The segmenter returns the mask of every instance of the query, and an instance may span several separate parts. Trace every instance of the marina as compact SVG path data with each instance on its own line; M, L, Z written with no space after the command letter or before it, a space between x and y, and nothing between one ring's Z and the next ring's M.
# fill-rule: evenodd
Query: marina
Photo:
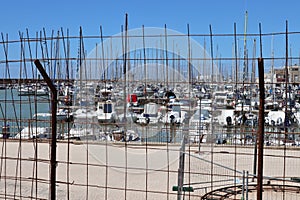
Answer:
M203 98L189 98L190 101L188 107L184 108L181 98L167 98L165 94L160 98L155 98L149 97L145 102L145 96L141 95L137 98L137 94L133 93L135 100L134 104L125 98L126 117L124 117L124 100L122 103L122 95L111 91L106 93L104 97L95 92L99 85L95 85L93 89L90 83L89 90L93 93L83 92L84 99L88 96L96 101L91 102L72 96L67 98L73 98L78 101L71 105L65 102L66 97L61 95L58 105L57 116L58 128L64 126L63 132L59 134L60 139L69 139L68 134L74 132L73 128L76 123L87 124L95 124L98 128L91 132L94 139L101 138L105 138L103 133L111 135L115 132L123 133L125 138L126 131L131 132L138 136L140 143L145 137L145 131L149 134L153 136L157 135L157 142L162 141L168 141L167 135L163 136L159 133L170 132L181 135L177 143L182 139L182 131L185 127L189 128L190 142L199 142L199 137L211 143L219 143L219 140L227 141L233 145L232 139L237 132L244 136L238 140L248 140L251 138L252 142L247 144L254 144L254 138L258 123L258 102L250 102L248 107L240 102L236 105L231 101L227 104L227 98L231 99L230 95L225 96L224 105L214 104L219 98L215 99ZM47 128L49 135L51 132L51 112L49 103L52 98L48 95L38 95L34 92L30 94L20 96L18 88L7 88L0 91L3 99L6 96L5 102L12 102L12 104L6 105L1 104L3 119L6 118L1 123L9 126L9 138L13 140L24 129L28 129L28 127L38 127L35 131L44 130L39 128ZM284 144L283 137L280 142L274 140L278 139L277 132L281 133L286 127L288 130L288 141L293 145L297 146L299 143L298 131L299 133L299 111L300 107L297 99L295 98L290 100L290 102L296 102L288 108L288 118L285 118L285 111L276 107L272 109L267 109L270 104L266 104L265 121L266 142L270 145L275 145ZM282 104L282 97L278 93L275 101L277 105ZM214 96L210 92L202 93L196 90L202 96ZM75 94L76 86L72 86L75 91L69 91L70 94ZM297 93L297 90L291 90L291 93ZM224 89L224 94L231 94ZM155 91L148 91L155 95ZM15 110L15 112L8 112L8 110ZM156 141L152 136L151 141ZM115 88L120 91L123 88ZM27 138L33 138L29 134ZM164 89L157 86L154 88ZM208 86L201 86L202 89ZM113 83L110 84L113 89ZM179 87L175 90L181 90ZM182 99L183 102L188 99ZM286 122L288 126L284 126Z

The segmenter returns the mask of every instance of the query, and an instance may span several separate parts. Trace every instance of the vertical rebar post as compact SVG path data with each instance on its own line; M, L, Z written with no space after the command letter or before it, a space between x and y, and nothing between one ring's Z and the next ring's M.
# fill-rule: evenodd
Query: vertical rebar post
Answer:
M259 89L260 95L259 100L260 98L259 113L259 121L257 134L258 150L258 164L257 183L257 200L262 200L263 184L263 159L264 131L264 101L265 97L264 82L264 65L263 58L258 58L259 81Z
M249 190L248 192L249 178L249 171L246 171L246 200L248 200L248 194Z
M244 200L245 198L245 170L243 170L242 177L242 199Z
M183 137L179 154L179 160L178 177L178 185L177 196L177 200L181 200L183 190L184 174L185 156L185 145L187 141L188 133L188 129L184 129L183 132Z
M286 45L285 43L286 48L285 53L286 51L285 62L285 106L284 113L285 111L284 128L284 143L285 143L284 147L284 151L283 170L283 199L285 199L285 187L286 169L286 145L288 138L288 131L289 133L288 127L289 123L288 104L288 100L289 102L291 98L290 94L289 79L288 54L289 54L288 47L289 42L288 37L288 21L286 21L286 30L285 37ZM290 104L291 106L291 101Z
M51 80L42 65L38 59L34 61L34 63L42 76L50 89L51 93L51 127L52 131L51 140L51 150L50 169L50 198L51 200L55 200L56 198L56 190L55 186L56 182L56 128L57 120L56 122L57 102L57 91Z

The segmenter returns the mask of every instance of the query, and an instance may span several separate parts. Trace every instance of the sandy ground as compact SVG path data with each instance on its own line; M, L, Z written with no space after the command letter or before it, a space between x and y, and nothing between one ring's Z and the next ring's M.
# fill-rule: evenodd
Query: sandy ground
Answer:
M172 187L177 185L177 176L179 151L180 145L152 145L146 146L140 145L105 143L78 143L74 144L58 143L57 148L57 199L138 199L177 199L177 191L172 191ZM189 184L196 190L192 193L186 193L186 199L198 199L207 192L229 185L240 185L243 180L241 172L245 170L252 174L253 170L253 149L249 148L237 147L201 145L200 158L198 156L198 146L187 147L186 151L191 154L186 155L184 183ZM24 199L28 198L49 199L49 161L50 149L48 143L38 143L37 147L33 142L22 142L20 146L19 142L7 142L5 146L1 142L1 152L2 156L1 165L0 198ZM284 151L271 148L265 150L264 175L271 177L300 177L300 159L294 158L299 156L299 149L291 149L285 152L286 159L282 158ZM275 199L299 199L299 194L292 194L291 198L287 192L284 198L279 197ZM265 199L274 199L274 193L274 192L265 193ZM248 199L255 199L253 192ZM36 149L38 159L34 158ZM236 167L237 171L231 171Z
M175 192L172 192L172 186L177 184L178 154L179 146L170 146L166 152L166 146L152 146L146 149L144 146L132 146L116 145L111 143L107 144L74 144L58 143L57 148L57 199L99 199L168 199L175 199ZM18 142L7 142L2 150L3 154L7 159L2 159L2 166L0 187L1 193L0 198L5 197L35 197L43 199L49 199L49 165L50 153L49 144L45 143L40 143L37 145L38 161L34 162L35 152L35 145L30 142L22 142L20 147ZM36 171L38 175L36 179ZM70 164L67 164L68 159Z

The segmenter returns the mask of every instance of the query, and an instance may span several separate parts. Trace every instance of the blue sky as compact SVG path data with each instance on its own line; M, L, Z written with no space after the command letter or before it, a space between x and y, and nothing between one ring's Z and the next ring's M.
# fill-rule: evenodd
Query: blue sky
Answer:
M121 24L124 24L124 16L127 12L129 16L129 28L140 28L142 25L154 27L163 27L166 23L168 28L182 32L186 32L186 24L190 23L191 32L200 33L208 33L210 23L215 33L233 33L233 24L237 22L238 31L243 33L244 21L244 14L247 9L249 14L248 27L249 32L257 32L258 28L258 23L262 22L263 31L268 32L276 32L285 30L285 20L289 20L289 26L291 30L295 30L300 29L299 16L298 18L299 5L298 1L287 0L283 1L263 0L205 0L166 1L156 0L146 1L136 0L122 1L118 0L112 1L87 0L83 1L66 1L58 0L46 1L29 0L23 1L17 0L11 0L2 2L0 15L1 19L0 22L1 32L7 33L12 37L18 37L18 31L24 31L26 27L33 32L41 30L44 27L49 30L54 29L59 29L60 27L69 28L71 32L77 32L81 25L85 33L90 35L99 33L99 26L102 25L104 33L109 35L119 33Z
M0 15L1 19L0 22L1 32L9 35L9 40L19 39L18 31L25 32L27 27L30 33L34 36L35 32L40 31L44 28L48 31L58 30L62 27L70 30L70 35L74 35L78 36L79 27L82 26L84 35L99 35L99 27L102 26L104 35L113 35L119 33L124 22L126 12L129 17L129 29L145 27L156 27L163 28L165 24L170 29L183 33L187 33L187 24L189 24L191 33L204 34L209 34L209 25L212 25L213 33L233 33L234 22L236 24L238 33L244 33L244 20L245 12L248 11L248 33L258 33L259 22L262 24L263 33L284 32L286 20L288 20L290 31L300 31L299 12L299 2L294 0L277 1L271 0L193 0L178 1L154 0L149 1L135 0L122 1L118 0L112 1L87 0L83 1L54 0L50 1L46 0L42 1L32 0L23 1L17 0L2 1ZM214 45L219 45L220 56L232 56L232 38L227 45L222 45L222 40L215 39ZM285 47L282 38L275 38L274 47L276 49L275 56L283 56ZM300 45L300 40L296 38L291 40L291 47L295 56L299 56L298 42ZM271 47L271 39L269 37L264 44L264 55L270 57ZM253 42L252 37L248 43L250 49ZM281 61L278 65L282 65Z

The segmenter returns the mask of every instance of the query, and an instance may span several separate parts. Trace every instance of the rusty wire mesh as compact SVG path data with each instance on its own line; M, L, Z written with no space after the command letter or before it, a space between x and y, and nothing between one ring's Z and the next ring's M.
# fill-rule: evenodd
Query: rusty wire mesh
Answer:
M47 31L45 29L32 35L28 30L19 33L19 39L11 41L7 35L2 34L0 60L0 70L2 81L0 93L1 113L0 122L2 129L0 175L0 197L6 199L48 199L50 195L50 182L51 122L49 116L51 97L43 80L33 63L34 59L39 59L50 77L56 85L59 93L58 106L63 113L64 119L57 119L57 131L56 199L63 199L225 199L255 199L256 195L257 172L256 145L258 102L257 58L263 56L265 63L265 73L266 103L279 103L276 108L272 107L274 112L282 110L286 117L280 120L269 117L265 125L264 166L264 199L299 199L299 123L297 116L299 100L299 58L297 48L300 32L257 33L251 34L238 33L235 29L229 34L214 34L211 28L209 34L190 33L189 28L186 33L179 33L165 28L149 29L143 27L132 32L127 30L112 36L102 35L102 27L98 36L85 36L80 28L79 34L70 35L69 30ZM176 122L167 114L171 99L165 94L171 90L181 103L181 113L185 118L178 118ZM116 114L107 121L100 119L96 111L108 105L101 104L103 98L113 104ZM157 110L145 117L145 105L152 104L156 105L148 108ZM183 189L182 193L177 192L181 177ZM20 93L23 87L27 88L31 93ZM250 114L247 119L238 118L244 114ZM226 96L225 101L221 98L222 94ZM289 76L284 72L288 68ZM132 105L139 102L140 106Z

